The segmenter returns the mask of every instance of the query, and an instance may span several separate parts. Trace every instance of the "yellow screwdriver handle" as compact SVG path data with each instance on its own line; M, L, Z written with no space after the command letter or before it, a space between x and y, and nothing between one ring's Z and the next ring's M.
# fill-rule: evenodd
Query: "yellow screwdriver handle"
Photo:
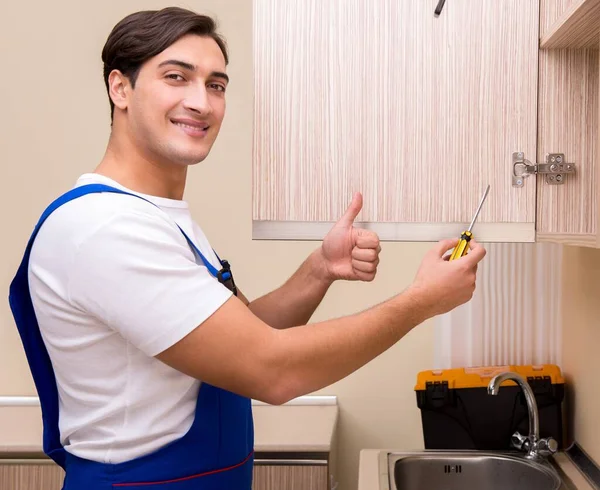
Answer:
M454 249L451 255L449 260L455 260L467 254L469 247L469 243L473 236L470 231L464 231L461 236L460 241Z

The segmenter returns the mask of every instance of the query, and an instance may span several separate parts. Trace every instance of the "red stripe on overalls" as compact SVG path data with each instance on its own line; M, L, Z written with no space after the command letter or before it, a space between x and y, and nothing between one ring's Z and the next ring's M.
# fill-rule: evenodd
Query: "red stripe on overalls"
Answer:
M239 467L244 465L253 455L255 451L252 451L243 461L237 464L232 466L194 475L189 476L175 479L155 482L145 482L123 483L112 484L113 487L124 487L157 485L180 482L189 480L197 478L227 471L232 470Z

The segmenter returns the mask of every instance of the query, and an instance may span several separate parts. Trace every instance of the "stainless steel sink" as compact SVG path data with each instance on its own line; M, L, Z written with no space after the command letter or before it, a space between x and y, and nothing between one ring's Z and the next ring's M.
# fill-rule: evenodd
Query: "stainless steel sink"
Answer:
M532 461L523 457L518 453L513 454L475 451L421 451L423 452L388 453L389 490L557 490L566 488L554 467L547 460Z

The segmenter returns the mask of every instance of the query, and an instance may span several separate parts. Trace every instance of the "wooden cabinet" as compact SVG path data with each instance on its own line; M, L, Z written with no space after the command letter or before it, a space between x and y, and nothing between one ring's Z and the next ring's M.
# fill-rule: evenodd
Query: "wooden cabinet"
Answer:
M510 176L512 152L519 151L534 156L536 145L536 112L539 5L529 0L452 0L438 17L433 16L438 0L376 0L372 2L345 0L293 2L255 1L255 66L254 229L256 238L276 238L292 225L297 238L326 229L316 223L338 220L357 189L366 199L359 219L378 231L385 238L399 240L435 239L459 233L470 220L487 183L492 189L481 214L477 235L526 241L534 239L535 185L514 189Z
M0 489L5 490L61 490L63 484L64 472L61 468L49 460L0 460Z
M285 451L268 452L258 451L255 456L252 490L333 490L338 485L332 483L335 479L335 470L332 464L332 452L307 452L297 451L293 452Z
M479 240L502 242L549 241L598 246L597 220L599 113L600 0L457 0L447 2L439 18L433 15L438 0L377 0L370 2L351 0L287 2L256 0L254 10L255 102L253 172L253 236L257 239L320 239L343 213L355 189L362 192L366 201L357 220L387 240L429 241L457 235L469 221L486 183L492 188L475 230ZM522 178L522 185L513 185L513 154L520 152L530 165L546 162L546 154L563 153L565 163L574 163L575 173L561 175L561 185L540 174Z
M330 490L330 473L327 459L311 461L299 459L295 460L281 460L257 461L254 468L253 483L252 490ZM0 490L61 490L63 484L64 472L59 466L46 459L38 460L0 460Z
M600 56L600 2L596 0L541 0L541 40L539 82L539 102L538 159L542 159L545 153L559 151L565 153L567 160L575 162L577 174L569 177L563 186L548 186L543 179L538 178L537 238L541 241L553 241L571 244L598 247L598 194L600 182L598 143L600 138L599 120L600 110Z
M330 490L328 465L319 465L309 464L305 465L291 464L267 464L263 465L259 463L254 466L254 473L253 490Z
M544 49L573 49L588 48L597 49L600 41L600 0L543 0L542 29L540 46Z

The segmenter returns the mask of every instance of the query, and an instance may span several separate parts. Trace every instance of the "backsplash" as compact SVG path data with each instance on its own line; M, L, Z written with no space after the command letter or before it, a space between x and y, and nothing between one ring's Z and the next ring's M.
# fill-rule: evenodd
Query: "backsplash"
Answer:
M562 246L550 243L493 243L484 245L488 252L478 269L477 288L473 299L468 303L435 319L435 368L440 369L459 367L493 366L498 365L556 364L560 366L562 352L561 301Z

